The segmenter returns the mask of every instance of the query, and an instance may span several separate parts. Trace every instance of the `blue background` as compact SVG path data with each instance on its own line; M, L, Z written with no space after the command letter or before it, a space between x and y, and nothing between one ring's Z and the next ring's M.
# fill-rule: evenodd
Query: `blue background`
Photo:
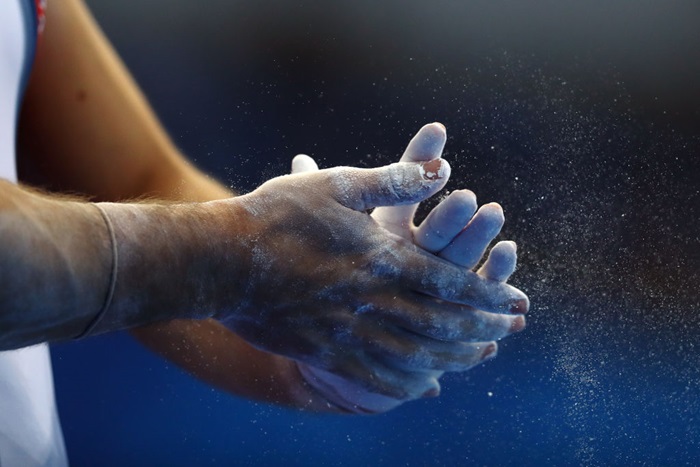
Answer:
M71 462L80 465L694 465L700 454L700 321L698 317L700 98L700 8L693 2L524 2L508 6L499 2L338 1L334 2L125 1L89 2L179 146L202 168L242 193L285 171L293 154L305 151L325 165L377 166L396 159L413 133L424 123L439 120L448 127L447 157L454 168L449 188L466 187L476 192L481 202L500 201L508 219L502 237L518 241L521 265L512 282L528 292L533 304L526 331L502 341L497 359L467 373L446 375L439 399L415 402L378 417L339 417L305 414L238 399L207 387L145 350L123 333L52 346L57 396Z

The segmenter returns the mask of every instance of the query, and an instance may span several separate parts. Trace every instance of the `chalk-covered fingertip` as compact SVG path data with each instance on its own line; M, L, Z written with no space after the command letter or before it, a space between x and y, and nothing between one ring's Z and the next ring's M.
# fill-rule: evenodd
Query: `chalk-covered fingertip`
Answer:
M416 135L416 138L425 138L429 141L442 145L444 145L446 138L446 127L442 124L438 122L434 122L429 124L425 125L420 129Z
M291 172L292 174L318 171L319 169L314 159L309 156L305 154L299 154L293 158L292 163Z
M517 254L517 244L513 241L507 240L505 241L500 241L491 249L491 254L508 255L512 256Z
M443 125L435 123L430 123L422 127L411 140L401 159L402 162L408 162L429 161L440 157L444 148L446 141L446 131Z

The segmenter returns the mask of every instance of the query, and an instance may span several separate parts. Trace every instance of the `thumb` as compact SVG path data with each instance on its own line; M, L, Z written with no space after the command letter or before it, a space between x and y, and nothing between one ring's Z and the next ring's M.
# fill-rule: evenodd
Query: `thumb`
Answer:
M408 162L429 161L440 157L444 148L446 141L446 131L445 126L438 122L434 122L423 126L410 141L399 162Z
M319 170L318 166L314 160L314 159L307 155L303 154L299 154L293 158L291 166L291 174L294 174L310 172L315 172Z
M418 203L430 197L443 188L449 178L450 170L449 164L444 159L438 159L426 162L416 163L401 162L374 169L361 169L346 167L331 169L326 171L330 179L330 186L333 196L338 202L347 207L358 211L362 211L381 206L394 206Z
M429 161L440 158L446 142L446 131L444 125L436 122L423 126L411 140L401 158L399 162L414 162ZM385 228L393 233L410 239L413 220L418 204L411 204L397 207L390 207L378 208L372 213L372 217Z

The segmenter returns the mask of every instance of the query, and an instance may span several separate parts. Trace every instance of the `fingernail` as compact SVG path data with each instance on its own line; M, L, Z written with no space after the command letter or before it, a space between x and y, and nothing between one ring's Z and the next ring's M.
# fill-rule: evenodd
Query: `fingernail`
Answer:
M438 122L433 122L434 124L439 126L444 131L446 131L446 128L442 123Z
M484 360L495 357L497 349L497 345L493 343L487 346L482 355L482 360Z
M440 392L440 388L432 388L423 393L422 397L425 398L433 398L439 396Z
M426 162L421 165L421 174L423 179L432 181L441 179L445 177L446 173L446 167L450 166L445 162L439 158L434 160Z
M525 298L526 299L522 299L514 300L510 305L509 312L513 314L524 314L528 312L529 308L529 300Z
M514 333L522 331L526 326L526 322L524 316L520 315L514 318L509 329L509 333Z

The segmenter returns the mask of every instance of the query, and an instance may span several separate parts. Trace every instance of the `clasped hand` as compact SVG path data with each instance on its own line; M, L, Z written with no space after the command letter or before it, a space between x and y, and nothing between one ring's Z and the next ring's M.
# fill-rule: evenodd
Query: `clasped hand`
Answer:
M515 267L515 251L513 242L500 242L477 274L470 270L503 224L500 206L486 205L472 217L469 213L476 201L466 192L455 192L436 208L420 227L412 227L415 204L435 194L447 181L450 165L438 158L444 144L444 128L429 124L412 140L401 162L376 169L336 168L275 178L248 195L235 198L236 216L238 241L249 254L239 255L248 278L237 306L215 316L254 346L303 362L300 369L324 395L347 410L378 411L397 405L385 402L409 400L439 392L438 377L445 371L464 371L496 353L495 341L525 326L521 314L529 307L526 295L504 282ZM378 400L364 401L362 392L377 396ZM340 388L339 381L351 384ZM367 210L377 208L371 217Z

